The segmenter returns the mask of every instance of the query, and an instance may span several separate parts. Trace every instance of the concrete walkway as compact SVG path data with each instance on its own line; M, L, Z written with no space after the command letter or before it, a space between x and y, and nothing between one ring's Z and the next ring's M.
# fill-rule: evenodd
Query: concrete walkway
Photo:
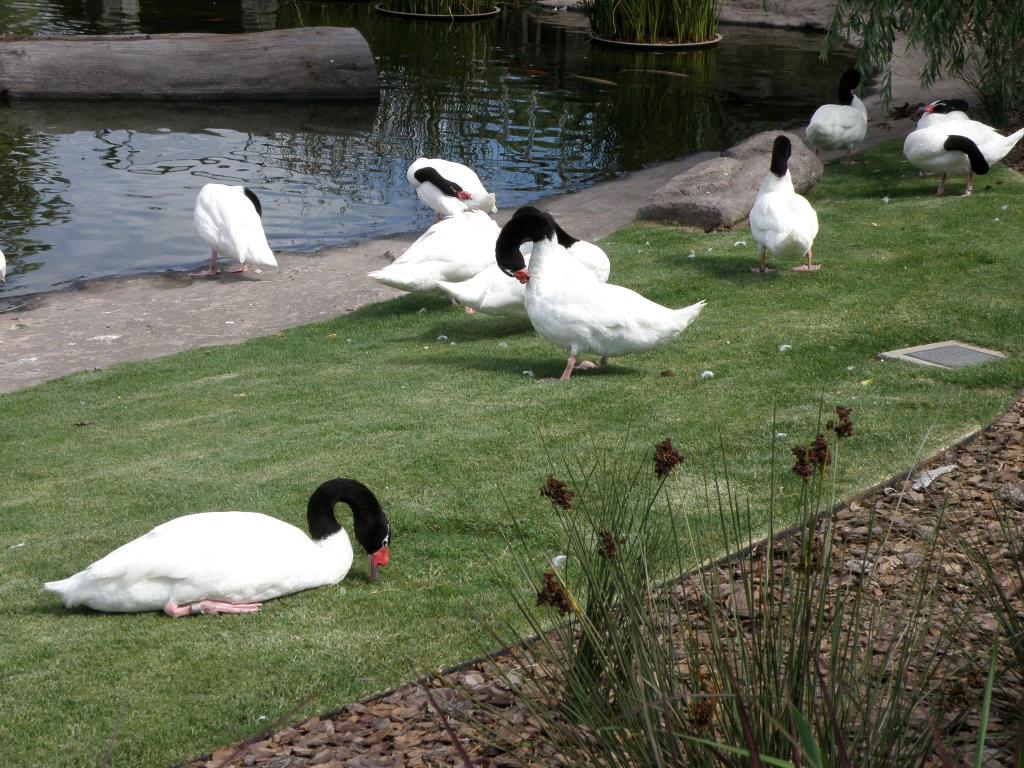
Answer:
M190 278L184 272L91 281L81 290L50 293L0 303L0 393L13 391L70 373L166 355L200 346L230 344L343 314L366 304L401 295L366 278L367 272L385 265L419 235L368 241L347 248L330 248L315 255L278 254L279 270L259 275L225 276L215 280ZM648 195L671 177L712 154L703 154L646 168L577 193L543 199L538 203L552 212L567 231L582 239L597 240L629 224ZM940 83L926 95L917 84L918 58L901 56L894 66L894 103L925 101L967 93L962 83ZM876 96L865 99L871 116L867 146L910 132L913 122L878 117L880 106ZM810 12L822 13L811 0L790 0L787 13L772 14L771 25L807 27ZM758 0L741 0L726 5L725 17L746 23L767 23ZM512 212L504 211L495 218L502 224Z

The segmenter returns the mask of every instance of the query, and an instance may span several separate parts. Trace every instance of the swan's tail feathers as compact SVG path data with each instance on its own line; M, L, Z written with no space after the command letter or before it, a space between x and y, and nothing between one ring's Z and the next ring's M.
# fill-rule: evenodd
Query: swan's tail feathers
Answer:
M677 331L682 331L693 322L703 309L706 303L705 301L701 301L687 307L676 310Z
M496 203L496 196L492 192L478 202L474 207L488 213L497 213L498 209Z
M443 291L453 299L461 304L477 308L477 296L471 296L465 282L455 282L439 281L435 284Z
M1024 128L1022 128L1010 135L1007 139L1008 153L1024 136Z
M66 594L71 588L74 577L70 577L65 579L57 581L52 581L44 583L43 588L46 591L57 594L67 605L69 599Z
M387 286L408 292L421 291L428 291L437 287L437 272L431 263L418 263L414 264L393 264L382 269L368 273L369 277Z
M273 268L277 268L278 264L272 250L267 246L262 247L251 247L244 262L256 267Z

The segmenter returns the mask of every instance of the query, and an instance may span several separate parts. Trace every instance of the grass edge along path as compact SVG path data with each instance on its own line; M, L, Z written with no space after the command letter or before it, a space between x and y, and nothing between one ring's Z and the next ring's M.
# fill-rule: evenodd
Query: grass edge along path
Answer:
M763 498L774 419L779 464L790 459L787 448L817 424L820 403L854 406L860 439L847 456L848 495L966 435L1009 405L1024 379L1024 323L1018 301L1021 176L996 167L967 199L934 197L934 179L920 179L891 144L864 153L852 168L829 165L823 182L809 194L822 222L814 252L825 268L816 275L792 274L785 263L773 277L751 275L755 246L744 230L707 235L636 224L605 240L615 281L675 307L707 299L704 314L674 343L561 385L538 385L531 378L560 372L565 356L520 322L467 315L437 299L406 297L266 338L73 376L0 398L0 571L0 645L4 650L0 735L5 766L96 764L116 727L111 765L167 765L253 735L304 701L293 718L325 711L490 649L477 623L512 616L500 577L510 513L534 538L538 561L560 551L555 526L536 489L561 457L616 449L625 439L642 451L668 434L690 456L726 449L737 494L757 509ZM241 509L270 513L303 527L306 497L319 482L338 474L363 480L377 493L395 524L393 559L377 585L368 584L360 559L343 584L273 601L257 616L171 621L158 614L123 616L66 611L39 587L44 580L64 577L168 518L197 511ZM953 337L1009 353L1007 361L953 372L876 361L879 351ZM695 530L708 523L694 511Z

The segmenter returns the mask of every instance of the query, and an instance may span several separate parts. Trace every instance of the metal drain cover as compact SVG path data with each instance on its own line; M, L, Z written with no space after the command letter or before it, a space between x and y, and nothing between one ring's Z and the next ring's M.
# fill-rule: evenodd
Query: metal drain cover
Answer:
M897 360L946 369L956 369L1003 359L1007 356L1004 353L956 341L944 341L880 353L879 357L884 360Z

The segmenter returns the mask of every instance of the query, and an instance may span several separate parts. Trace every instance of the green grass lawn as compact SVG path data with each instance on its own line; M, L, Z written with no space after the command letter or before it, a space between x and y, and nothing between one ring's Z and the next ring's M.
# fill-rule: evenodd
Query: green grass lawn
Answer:
M1024 381L1024 316L1020 300L1024 179L999 167L980 180L974 198L934 197L935 178L919 178L894 144L871 151L852 169L833 165L810 196L822 226L814 251L823 271L751 275L756 249L746 230L708 236L637 224L604 241L613 265L612 280L675 307L707 299L705 313L672 344L560 385L535 383L522 374L558 375L566 357L522 322L467 315L437 299L408 297L259 340L72 376L0 398L0 750L4 767L97 765L115 732L112 766L171 764L248 736L307 699L294 718L329 710L433 668L455 663L487 647L477 623L513 616L499 573L509 558L503 540L513 514L530 533L538 561L559 551L549 504L537 494L552 460L575 459L628 444L637 455L668 434L692 461L723 443L739 493L763 508L775 411L779 462L790 465L789 446L812 437L821 403L853 405L856 437L844 444L844 493L864 487L912 463L921 446L928 453L976 429L1009 404ZM359 478L376 492L393 520L392 561L377 584L367 583L364 557L343 583L270 602L258 615L170 620L159 614L107 615L63 609L41 582L65 577L164 520L194 511L242 509L269 513L304 527L306 497L321 481L338 475ZM956 372L876 361L878 351L953 337L1008 352L1010 360ZM691 507L698 531L704 515L683 476L673 489ZM797 481L786 477L782 492L795 490Z

